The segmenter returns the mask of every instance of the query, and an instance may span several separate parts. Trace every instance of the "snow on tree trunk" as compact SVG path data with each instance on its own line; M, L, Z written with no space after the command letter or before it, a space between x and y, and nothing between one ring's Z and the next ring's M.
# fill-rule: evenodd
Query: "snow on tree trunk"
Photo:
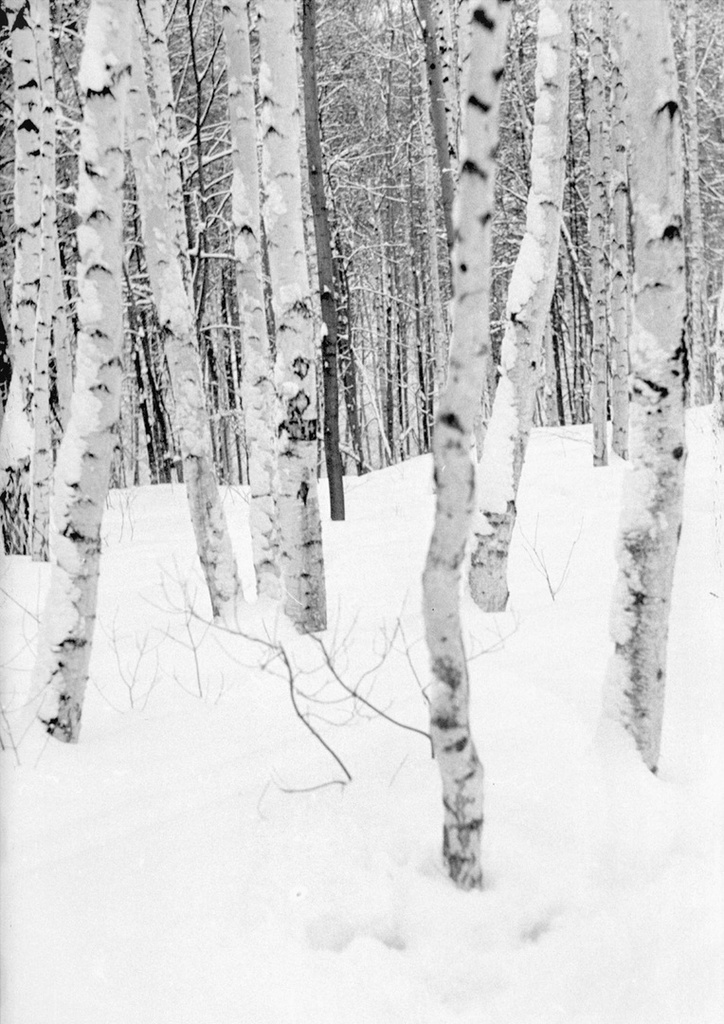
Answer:
M28 530L30 495L30 465L33 446L33 422L32 418L35 329L40 273L41 180L40 175L40 137L42 113L39 74L33 28L33 4L28 0L10 0L6 5L9 21L14 89L15 168L14 195L15 253L11 316L11 345L12 375L0 438L0 482L6 543L9 553L25 554L29 546Z
M267 0L260 10L260 80L262 139L263 215L266 232L276 335L275 381L277 398L278 474L277 504L280 530L282 578L286 613L300 631L310 632L326 628L326 601L321 527L317 489L317 392L313 313L305 250L301 192L299 92L297 82L293 0Z
M41 209L39 283L34 342L32 411L34 438L31 467L30 536L31 554L34 560L47 560L50 510L50 494L53 465L52 460L50 418L49 370L50 343L56 294L58 237L56 225L55 178L55 87L50 42L49 10L46 4L37 1L32 6L42 101L40 140Z
M620 63L620 49L618 20L611 10L611 35L614 42L611 48L611 144L612 156L611 289L611 322L610 345L611 387L612 450L621 458L628 459L628 426L629 410L628 387L628 340L630 316L628 242L628 190L627 135L625 112L625 90Z
M242 596L233 550L214 470L208 412L206 407L192 311L184 282L173 232L169 231L170 219L165 179L144 71L140 42L136 36L130 90L131 152L136 182L145 256L167 360L174 399L174 418L183 461L184 478L198 553L209 592L213 616L233 624L237 606Z
M470 589L475 602L485 611L503 611L508 599L507 572L508 553L516 515L516 498L533 417L541 366L543 336L555 284L559 245L566 148L570 46L570 0L542 0L539 13L536 73L536 98L531 157L531 189L528 197L525 234L512 273L507 300L505 332L501 352L501 371L478 470L478 515L469 574Z
M604 6L599 0L593 0L591 7L591 26L589 76L589 125L590 147L590 229L591 263L592 332L591 358L591 415L593 431L593 466L605 466L608 462L607 418L608 393L607 378L608 344L608 273L606 243L608 232L608 184L610 173L609 140L604 74Z
M469 721L469 678L460 624L460 571L474 508L475 474L470 452L472 432L490 350L489 329L492 223L499 109L510 6L505 0L479 0L473 7L473 40L469 71L464 89L463 126L460 179L455 215L456 241L453 256L455 313L448 382L435 420L433 448L437 492L435 522L423 577L423 596L426 637L431 659L430 716L432 741L441 774L444 806L443 856L450 877L461 889L482 887L480 845L483 821L483 770L472 739Z
M275 497L275 395L271 355L265 313L262 277L261 234L254 89L249 40L248 0L227 0L222 7L226 47L233 174L231 202L243 365L241 386L247 448L249 453L250 521L252 548L258 594L277 599L280 595L279 543Z
M78 82L85 102L80 137L78 211L79 288L77 369L70 420L60 445L55 473L50 545L51 563L50 587L42 620L34 683L43 693L38 715L49 733L65 743L78 740L95 620L101 542L100 532L119 414L122 373L122 250L123 127L129 70L132 5L110 0L91 0Z
M455 188L451 160L451 131L453 126L449 124L446 114L446 94L443 81L442 64L437 42L438 30L432 8L431 0L419 0L420 19L422 26L426 65L430 114L440 179L443 211L449 250L453 245L453 205Z
M698 82L696 49L697 45L696 13L697 9L696 0L691 0L686 8L685 61L686 101L686 154L688 187L689 221L688 268L689 276L689 343L691 363L691 397L694 405L702 404L711 399L708 376L705 326L704 253L704 233L700 181L699 158L699 128L697 94Z
M157 140L167 186L169 214L182 268L185 286L192 297L188 234L185 213L180 158L180 150L176 117L174 91L170 67L163 0L145 0L143 11L149 51L150 63L157 114L156 121Z
M608 714L620 721L632 734L648 768L657 769L664 704L667 635L672 583L681 526L685 459L684 405L687 370L686 350L683 338L685 299L681 118L674 52L665 0L633 5L617 0L621 29L631 148L631 186L634 220L634 314L631 344L632 393L630 439L632 468L624 483L618 549L618 574L612 601L611 635L616 647L607 672L604 706Z

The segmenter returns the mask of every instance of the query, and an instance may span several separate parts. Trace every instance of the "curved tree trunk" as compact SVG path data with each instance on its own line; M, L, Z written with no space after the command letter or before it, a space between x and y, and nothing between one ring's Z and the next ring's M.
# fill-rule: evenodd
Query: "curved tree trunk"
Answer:
M443 855L450 878L464 890L482 886L480 847L483 819L483 770L475 749L469 725L469 680L460 622L460 571L474 508L474 469L470 452L472 432L490 350L489 313L495 161L498 139L498 116L510 6L505 0L481 0L474 5L472 55L465 90L461 171L456 219L457 242L453 253L455 308L449 379L436 417L433 447L437 493L435 523L423 577L425 629L431 661L430 716L432 741L442 780L444 813Z
M130 148L135 174L146 262L163 339L174 399L174 413L183 462L184 479L199 557L209 591L213 616L233 624L238 603L242 597L233 550L214 470L208 412L206 407L192 311L184 282L173 232L169 231L170 220L166 184L145 77L140 40L135 36L130 102L131 132Z
M260 190L257 157L257 138L254 91L249 40L248 0L226 0L222 6L228 73L229 105L233 171L232 190L232 216L243 365L241 381L246 441L249 454L250 522L252 549L258 594L277 599L280 595L279 539L275 501L275 398L271 353L266 323L262 277L261 234L259 200Z
M78 209L79 336L77 369L70 420L60 445L54 480L54 511L50 545L52 567L49 592L42 620L34 682L43 692L38 714L48 733L65 742L77 742L79 732L95 622L101 539L100 528L107 494L120 405L123 342L122 251L123 143L125 106L129 73L132 6L112 0L92 0L78 80L85 102L80 139Z
M632 472L625 477L618 549L618 573L612 603L611 632L615 647L606 678L605 708L632 733L646 765L653 771L657 768L663 715L669 607L682 515L685 458L684 406L687 362L683 333L685 310L681 120L675 60L666 2L657 0L642 5L616 0L621 21L631 143L635 278L633 335L631 348L632 394L630 435Z
M15 173L14 192L15 254L11 315L11 348L12 374L0 437L0 479L6 551L24 555L29 549L28 527L30 506L30 465L33 446L33 422L32 418L35 328L39 287L40 269L41 181L40 171L42 111L38 64L33 30L34 14L30 0L9 0L7 7L9 20L14 88Z
M263 216L267 240L276 336L275 384L277 397L278 473L277 505L279 518L282 578L286 613L301 632L310 632L326 628L326 601L321 529L317 491L317 393L313 314L304 243L300 162L300 117L296 65L294 0L267 0L260 11L262 154L262 175L265 194Z
M516 515L516 499L530 431L532 427L546 319L550 309L557 270L565 164L568 106L568 79L570 52L570 0L542 0L539 13L536 79L537 98L535 106L531 162L531 187L528 199L525 234L512 274L507 299L506 326L501 353L501 371L478 470L479 491L477 520L469 576L471 595L484 612L503 611L508 599L507 570L509 548Z
M324 403L324 445L330 500L331 520L336 521L345 520L344 482L339 433L338 337L338 321L330 227L324 181L324 161L322 149L316 66L316 0L302 0L302 63L308 176L316 247L316 259L323 325L322 348L322 368Z

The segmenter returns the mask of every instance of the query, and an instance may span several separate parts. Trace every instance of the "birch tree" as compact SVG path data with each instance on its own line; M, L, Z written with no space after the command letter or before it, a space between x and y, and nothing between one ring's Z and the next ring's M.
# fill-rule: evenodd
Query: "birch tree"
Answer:
M316 64L316 0L302 0L302 68L305 116L304 120L307 158L307 169L316 247L316 262L323 330L322 339L322 368L324 403L324 447L329 489L331 520L338 521L345 519L344 484L339 432L338 341L338 322L330 226L324 179L324 160L322 146Z
M426 637L431 659L430 716L432 741L441 774L444 806L443 856L450 878L462 889L482 887L480 845L483 822L483 771L471 734L469 716L469 677L460 623L460 571L474 508L475 474L470 452L473 427L490 350L489 325L492 225L499 108L510 6L506 0L481 0L473 6L473 39L470 66L464 90L463 125L460 182L455 214L456 242L453 252L455 313L448 382L435 419L433 450L437 492L435 522L423 577L423 594Z
M565 167L570 49L570 0L542 0L539 11L536 74L536 97L530 167L531 185L527 203L525 233L512 273L507 300L505 332L501 352L501 371L478 470L479 493L477 521L469 574L470 589L475 602L485 611L503 611L508 599L507 570L508 555L516 514L516 499L533 417L542 356L543 335L555 284L561 226L561 212Z
M589 85L590 178L591 184L590 207L591 287L593 330L591 352L591 415L593 431L593 466L605 466L608 461L607 418L608 393L607 376L608 348L608 276L606 244L608 233L608 181L610 173L609 142L604 71L604 5L598 0L591 2Z
M689 331L691 362L691 391L694 405L702 404L710 394L708 383L707 348L705 329L706 318L704 308L705 297L704 280L704 235L700 181L697 59L696 55L697 41L697 0L689 0L686 10L685 49L686 112L686 159L688 186L689 226L688 264L689 282Z
M40 164L41 99L36 48L33 30L34 17L30 0L10 0L7 4L10 32L14 94L15 167L14 199L15 253L11 308L11 345L12 377L0 437L0 490L4 512L6 546L9 552L24 554L28 547L27 527L30 502L30 465L33 446L33 396L34 346L40 272L41 185Z
M618 573L612 601L611 634L615 647L608 669L605 691L605 711L621 722L633 736L646 765L655 772L658 764L666 678L666 651L671 592L682 516L685 457L684 406L687 364L683 334L685 306L681 116L676 67L667 6L664 0L635 5L616 0L621 26L631 145L631 185L634 220L634 311L631 350L632 389L630 439L632 468L624 482L618 545Z
M431 0L418 0L425 52L429 100L429 108L439 172L448 247L452 249L454 239L452 213L455 187L450 153L455 150L451 143L452 126L449 122L446 112L446 93L443 80L443 71L441 55L438 49L438 26L435 18Z
M193 313L183 278L169 212L168 197L160 152L156 143L157 133L144 72L140 41L134 31L133 70L130 87L131 151L136 181L146 262L163 339L174 398L174 412L183 462L185 484L197 549L209 592L213 616L233 624L241 592L234 554L213 466L210 431L197 348Z
M316 477L317 432L317 392L313 313L304 242L300 164L300 119L294 27L296 10L293 0L267 0L260 12L260 78L262 143L263 215L267 240L276 336L275 382L277 399L278 473L277 503L279 522L284 610L300 631L308 632L326 628L326 602L321 528Z
M120 405L122 370L122 211L124 115L129 74L132 6L115 0L91 0L78 82L85 102L80 135L78 213L79 286L77 368L70 419L59 450L55 474L51 536L51 575L49 591L42 619L34 682L43 695L38 715L48 733L65 742L77 742L79 732L95 622L101 541L100 532Z
M628 341L630 316L628 243L628 198L627 135L625 116L625 88L621 71L620 43L618 39L620 30L615 10L611 9L611 140L612 199L611 236L611 319L610 341L612 449L621 458L628 458Z
M248 0L227 0L222 4L228 75L229 107L233 173L231 201L238 305L242 338L243 368L241 381L245 431L249 453L250 519L252 550L258 594L277 599L280 595L279 543L275 497L275 397L271 354L265 313L262 276L261 231L259 200L260 190L257 154L257 138L254 89L249 38Z
M39 172L41 185L40 251L38 268L39 282L33 348L32 413L34 443L31 461L30 546L33 560L47 560L48 545L52 464L50 415L49 362L54 305L57 297L56 285L59 272L57 260L58 246L56 222L55 89L50 42L49 10L45 3L33 3L32 9L41 100Z

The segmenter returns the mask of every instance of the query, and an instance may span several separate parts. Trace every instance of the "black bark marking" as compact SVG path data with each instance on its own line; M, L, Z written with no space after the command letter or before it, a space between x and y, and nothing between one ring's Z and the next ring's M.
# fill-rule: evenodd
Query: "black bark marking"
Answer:
M463 262L464 263L460 263L459 268L461 273L466 273L468 268L467 269L467 264Z
M656 112L658 116L665 111L669 114L670 121L671 119L672 121L679 108L675 100L672 99L663 104Z
M86 94L87 98L101 97L106 97L113 98L113 92L111 87L106 85L99 90L87 89Z
M482 113L486 114L491 110L491 105L480 99L474 94L470 94L468 101L469 105L481 111Z
M450 412L440 415L439 419L440 423L460 433L464 433L463 428L457 416L454 412Z
M496 69L492 73L492 75L494 82L499 83L503 79L505 72L504 66Z
M488 172L479 166L476 161L470 159L466 159L463 164L461 171L463 173L473 174L479 177L483 180L488 180Z
M30 118L26 118L18 127L18 131L24 131L39 134L39 128L37 124Z
M641 382L647 386L651 390L658 394L662 399L668 396L669 392L668 388L653 381L641 377Z
M482 227L486 227L492 219L492 215L489 211L479 216L479 221Z
M495 28L495 21L488 16L486 11L479 7L473 11L473 21L481 26L487 31L492 32Z
M306 481L302 481L297 496L302 502L306 506L308 494L309 494L309 486Z
M666 226L662 235L662 240L669 241L681 238L681 231L679 226L673 223Z
M304 379L308 373L310 364L308 360L301 356L297 356L292 363L292 368L294 372L300 379Z
M458 727L458 722L454 716L437 715L432 720L430 725L443 731L448 731Z
M682 445L677 445L672 451L672 455L674 459L678 461L682 458L684 453L684 449Z

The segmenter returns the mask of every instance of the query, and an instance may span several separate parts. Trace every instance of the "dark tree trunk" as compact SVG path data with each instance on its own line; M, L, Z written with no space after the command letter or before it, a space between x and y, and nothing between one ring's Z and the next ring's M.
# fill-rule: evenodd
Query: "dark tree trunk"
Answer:
M315 56L316 36L316 0L303 0L302 55L308 173L317 252L317 265L322 316L325 330L322 342L322 354L324 405L324 436L325 458L329 485L331 517L333 521L345 520L343 472L339 435L339 397L337 355L338 345L338 323L330 226L325 194Z

